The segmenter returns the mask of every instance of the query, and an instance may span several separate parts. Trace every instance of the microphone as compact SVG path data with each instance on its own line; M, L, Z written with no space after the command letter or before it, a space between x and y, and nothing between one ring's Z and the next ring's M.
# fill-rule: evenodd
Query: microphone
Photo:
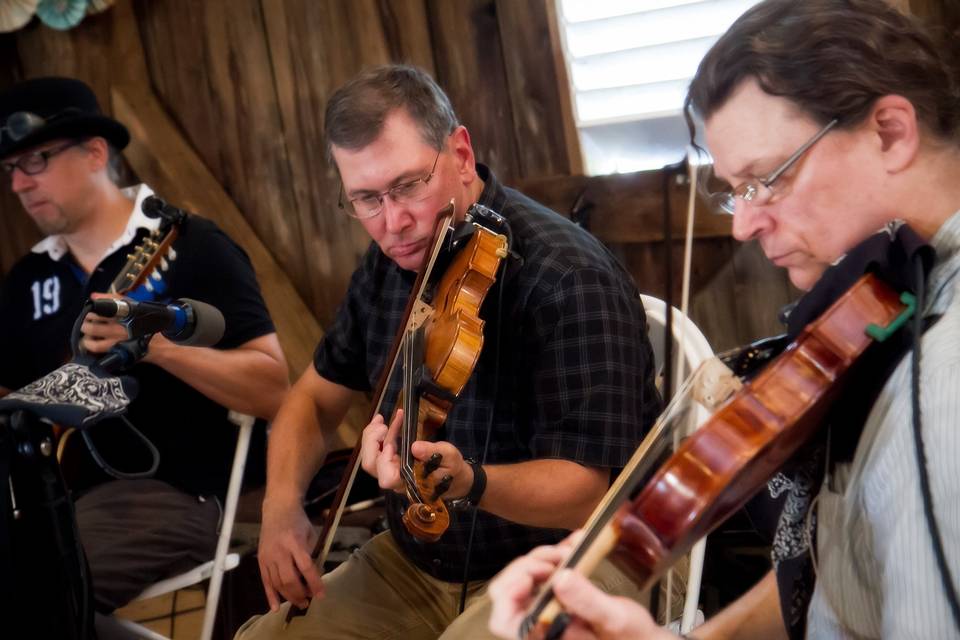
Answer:
M149 218L161 218L168 223L179 224L187 217L187 212L174 206L169 204L162 199L154 195L146 197L141 205L142 212Z
M91 300L93 313L108 318L116 318L126 326L132 338L153 334L159 332L172 341L189 346L214 346L224 335L225 321L220 311L211 305L198 301L184 298L168 304L156 302L140 302L127 298L116 299L110 298Z

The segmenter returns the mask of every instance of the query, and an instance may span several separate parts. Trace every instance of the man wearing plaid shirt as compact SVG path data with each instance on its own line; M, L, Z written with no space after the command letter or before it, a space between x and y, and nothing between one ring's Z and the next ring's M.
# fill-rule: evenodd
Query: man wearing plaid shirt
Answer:
M488 168L476 163L469 137L440 88L421 70L399 65L370 70L346 84L331 98L326 111L326 140L342 180L342 207L362 224L373 239L332 325L316 351L314 361L292 390L274 423L269 445L268 481L259 554L262 578L272 612L248 622L238 635L247 638L488 638L485 582L511 560L538 545L560 541L568 530L583 524L658 414L659 400L653 384L653 359L643 311L633 280L599 242L577 226L517 192L502 186ZM467 498L477 510L451 511L451 526L435 544L417 541L400 521L405 509L394 430L379 416L362 432L362 465L386 491L390 531L374 538L331 574L322 577L309 555L318 537L301 507L305 490L325 456L324 434L337 428L354 393L373 389L385 363L440 210L453 198L458 221L475 202L504 215L512 230L512 254L483 306L485 346L469 382L457 399L436 442L415 442L411 454L423 462L438 452L443 458L435 477L451 476L445 499ZM596 574L606 590L635 595L632 583L609 564ZM383 415L392 415L401 381L392 381L382 406ZM282 623L290 603L309 610L284 628ZM460 591L466 579L466 610L458 618ZM465 561L471 527L475 525L470 562Z

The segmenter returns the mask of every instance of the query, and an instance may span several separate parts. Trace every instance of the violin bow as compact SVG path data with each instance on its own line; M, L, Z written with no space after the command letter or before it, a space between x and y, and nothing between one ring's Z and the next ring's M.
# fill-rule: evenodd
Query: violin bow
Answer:
M693 235L695 222L698 172L694 162L698 152L692 145L688 145L685 158L688 180L688 191L681 291L680 310L682 320L689 320L689 305L692 262ZM682 321L674 355L673 371L675 375L672 388L679 391L682 381L686 378L684 353L688 323ZM692 629L697 609L696 603L687 600L684 605L680 626L680 632L684 633ZM690 551L691 566L703 564L705 553L705 539L700 539ZM672 610L674 569L667 571L665 609L668 619ZM699 593L701 572L690 572L691 578L687 583L686 592L695 589ZM674 449L678 446L681 436L688 435L674 432Z
M422 301L422 297L429 283L429 276L442 249L447 232L452 226L455 213L454 203L452 199L438 214L430 250L425 256L407 303L403 318L380 376L374 396L375 400L368 418L368 424L380 411L389 382L395 370L407 332L411 325L422 323L431 310ZM333 502L327 511L323 529L311 554L316 563L323 567L330 552L334 536L346 507L346 502L360 467L360 453L362 438L358 438ZM292 618L303 614L304 610L291 606L288 610L283 627L287 626Z

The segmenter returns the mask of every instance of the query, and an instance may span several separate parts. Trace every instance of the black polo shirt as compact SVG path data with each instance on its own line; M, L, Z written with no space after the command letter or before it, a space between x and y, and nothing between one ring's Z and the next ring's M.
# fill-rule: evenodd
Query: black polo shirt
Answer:
M600 242L578 226L514 190L503 188L486 166L477 165L485 186L478 202L507 217L514 236L513 250L521 259L512 259L505 277L490 290L480 311L486 323L484 348L470 380L462 391L437 439L451 442L466 456L480 459L488 429L491 443L485 461L489 464L504 464L544 458L567 459L591 467L621 469L659 413L659 399L653 383L653 360L643 309L631 277ZM367 391L374 388L401 320L416 275L400 268L372 243L330 328L315 352L315 368L321 376L349 388ZM401 521L406 499L390 491L387 510L393 537L417 566L439 579L456 583L464 577L464 556L470 529L471 513L452 513L451 526L438 542L425 544L410 536ZM478 514L469 578L488 579L514 558L541 544L557 543L566 532L523 526L482 511ZM388 418L394 408L401 381L392 381L381 409ZM503 309L497 308L502 286Z
M70 360L69 334L84 302L92 292L106 292L131 251L148 231L140 229L134 241L105 257L88 277L68 253L55 261L47 252L28 254L13 267L0 288L0 385L15 390ZM192 494L225 494L238 429L226 420L227 410L157 366L139 363L130 371L139 383L139 392L126 417L155 444L161 455L156 477ZM221 310L227 323L224 336L216 348L229 349L274 331L247 254L211 221L198 216L189 216L173 246L177 256L160 280L152 280L151 290L141 286L134 297L165 302L184 297L204 301ZM149 465L145 449L125 425L109 419L90 428L95 443L110 464L123 471L141 471ZM250 456L249 477L263 476L263 429L259 429Z

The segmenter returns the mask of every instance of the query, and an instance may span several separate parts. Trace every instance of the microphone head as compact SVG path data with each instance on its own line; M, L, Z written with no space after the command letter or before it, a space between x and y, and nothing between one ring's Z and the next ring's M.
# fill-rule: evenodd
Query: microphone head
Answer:
M142 211L148 218L156 218L161 216L166 203L157 196L152 195L145 198L141 206Z
M222 339L225 329L225 320L221 312L215 307L204 302L183 298L176 302L191 309L195 319L192 332L182 338L167 337L172 339L177 343L189 346L212 347Z

